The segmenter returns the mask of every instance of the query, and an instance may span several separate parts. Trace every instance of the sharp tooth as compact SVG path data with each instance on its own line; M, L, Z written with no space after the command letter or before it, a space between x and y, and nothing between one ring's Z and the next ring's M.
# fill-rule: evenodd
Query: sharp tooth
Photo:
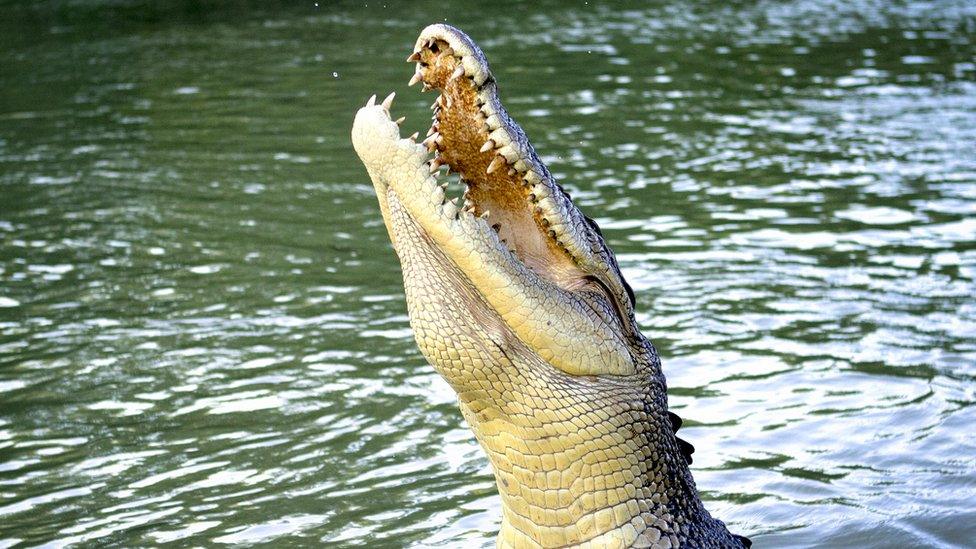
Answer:
M441 166L443 162L438 158L434 158L430 163L430 170L429 170L431 174L435 173Z
M511 159L513 161L517 156L517 152L514 147L510 144L500 147L498 152L507 159Z
M395 121L398 126L402 124L405 120L405 116L399 118Z
M410 137L409 136L410 140L415 141L419 136L419 132L414 132Z
M440 136L438 133L434 133L422 142L427 147L430 152L436 149L436 145Z
M488 219L491 211L487 210L483 212L479 217L483 219Z
M480 149L480 152L487 152L495 147L495 142L490 139L488 139Z
M491 162L486 170L487 175L492 173L501 167L505 165L505 160L500 156L496 156Z
M424 82L422 86L422 92L426 92L432 89L432 86L430 85L426 82Z
M457 209L454 204L450 202L445 202L441 207L444 214L449 217L453 217L457 215Z
M374 106L376 101L376 96L374 93L369 99L366 104L367 107L372 106Z
M516 175L517 172L516 171L514 168L510 168L507 173L507 175L512 176Z
M506 129L500 127L490 132L489 136L496 144L501 145L505 145L510 144L512 140L508 133ZM497 121L497 116L495 118Z
M395 92L392 92L383 100L382 105L388 112L392 106L392 103L395 97Z
M438 131L436 125L432 125L428 130L426 135L429 136Z
M448 187L449 183L450 182L445 182L439 185L439 186L446 191Z
M447 95L445 98L446 108L450 108L453 104L453 100L451 96Z
M439 95L438 98L430 105L430 109L433 110L439 107L440 97Z
M421 57L419 52L413 52L407 57L406 61L409 62L415 62L420 61Z
M448 82L450 82L463 75L465 71L464 70L463 66L459 65L453 72L450 77L449 76Z
M422 77L418 66L418 71L416 71L409 81L407 86L412 86L421 81Z

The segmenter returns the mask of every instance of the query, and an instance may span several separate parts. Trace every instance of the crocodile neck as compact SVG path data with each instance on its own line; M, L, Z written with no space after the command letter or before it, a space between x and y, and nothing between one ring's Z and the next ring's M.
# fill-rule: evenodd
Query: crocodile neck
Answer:
M572 546L590 542L602 547L662 544L677 546L682 525L700 530L711 526L694 522L711 518L697 505L687 505L698 500L687 468L665 414L654 403L633 400L607 407L606 402L579 400L553 414L551 408L545 408L545 422L539 422L539 404L551 396L544 383L533 383L517 378L512 387L504 387L508 404L502 410L479 389L459 392L460 408L492 463L503 508L503 521L498 540L499 547Z

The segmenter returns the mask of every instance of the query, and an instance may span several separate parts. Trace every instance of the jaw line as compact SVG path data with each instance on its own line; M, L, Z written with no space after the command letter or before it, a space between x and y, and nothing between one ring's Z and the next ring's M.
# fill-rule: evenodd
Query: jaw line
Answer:
M450 202L444 202L444 192L429 169L427 149L413 140L400 138L398 125L390 118L388 101L381 105L368 104L357 113L352 132L353 144L373 180L387 227L395 247L400 245L391 227L386 192L392 190L409 215L459 269L518 337L547 362L564 372L574 375L631 375L635 373L633 361L620 333L602 322L595 322L592 311L577 297L531 271L508 250L485 220L458 209Z

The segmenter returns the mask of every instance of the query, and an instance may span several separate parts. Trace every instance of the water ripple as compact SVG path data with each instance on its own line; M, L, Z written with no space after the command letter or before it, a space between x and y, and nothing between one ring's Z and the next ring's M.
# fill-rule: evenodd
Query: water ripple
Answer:
M423 125L428 100L407 92L402 55L430 14L398 12L373 4L338 12L327 6L190 12L175 5L86 1L62 11L53 4L7 6L0 24L0 189L0 546L219 544L491 546L501 507L486 460L457 412L454 393L420 358L410 334L398 270L370 186L347 141L352 112L378 87L397 87L408 125ZM600 223L638 297L638 320L662 353L671 399L697 449L693 471L712 512L765 547L854 546L969 546L974 522L976 360L976 79L971 2L945 0L901 2L820 0L640 7L459 7L451 18L488 50L507 105L578 203Z

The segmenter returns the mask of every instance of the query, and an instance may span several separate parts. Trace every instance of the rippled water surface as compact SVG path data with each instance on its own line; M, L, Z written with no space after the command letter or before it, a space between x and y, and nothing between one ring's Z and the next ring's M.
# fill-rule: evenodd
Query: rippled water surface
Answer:
M0 23L0 546L281 545L490 546L500 517L491 471L456 409L452 393L419 356L409 331L399 272L368 180L348 141L353 114L371 93L395 90L409 130L426 130L430 97L405 86L412 68L402 62L422 26L445 19L467 30L489 54L506 103L560 180L603 228L637 294L641 325L663 354L672 404L686 420L686 436L698 449L693 470L710 510L763 547L964 547L976 540L976 45L976 7L970 2L755 2L566 7L430 2L404 7L336 3L3 1Z

